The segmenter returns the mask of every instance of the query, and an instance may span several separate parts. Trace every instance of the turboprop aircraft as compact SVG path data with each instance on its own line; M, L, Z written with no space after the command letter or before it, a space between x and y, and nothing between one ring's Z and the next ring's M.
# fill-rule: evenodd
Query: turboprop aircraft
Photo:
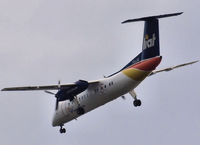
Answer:
M158 65L160 64L162 57L160 54L159 37L159 19L162 18L180 15L181 13L174 13L172 14L168 14L156 16L153 16L127 20L121 23L128 23L140 21L144 21L145 23L144 28L143 45L141 53L140 53L124 67L119 71L111 75L95 81L90 81L80 80L74 83L70 84L60 84L59 81L57 85L41 86L35 86L19 87L5 88L1 91L25 91L42 90L46 92L55 96L56 100L55 111L52 123L52 127L60 126L60 133L64 133L67 131L63 128L64 124L74 119L77 119L78 117L119 97L123 97L123 96L128 93L134 98L133 105L137 107L141 105L141 101L138 99L136 94L134 90L144 79L155 74L166 71L170 71L176 68L192 64L198 62L195 61L167 68L160 70L155 70ZM55 94L48 90L58 90Z

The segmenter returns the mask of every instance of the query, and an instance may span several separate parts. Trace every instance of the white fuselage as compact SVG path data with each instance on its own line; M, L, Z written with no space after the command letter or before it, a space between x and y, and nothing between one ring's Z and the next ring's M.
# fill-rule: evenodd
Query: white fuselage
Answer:
M58 108L55 112L53 119L52 125L55 126L59 126L63 125L68 122L79 117L81 115L78 115L76 110L80 106L84 108L85 112L86 113L113 100L127 93L135 88L142 81L135 81L132 79L128 77L121 72L120 72L115 75L111 77L102 79L103 80L99 80L100 83L96 85L89 85L88 89L75 97L77 98L72 101L68 101L70 100L60 102Z

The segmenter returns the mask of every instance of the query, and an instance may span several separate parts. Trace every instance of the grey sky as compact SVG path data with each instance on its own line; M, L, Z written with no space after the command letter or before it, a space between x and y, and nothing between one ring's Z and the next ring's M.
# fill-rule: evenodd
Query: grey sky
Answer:
M200 58L199 39L200 30L199 9L200 2L197 0L187 0L183 1L179 0L116 0L105 0L97 1L87 0L83 1L79 0L60 0L56 1L52 0L0 0L0 64L2 67L0 74L1 79L0 88L12 86L37 85L56 84L59 79L64 83L69 83L74 82L79 79L92 80L101 78L104 75L108 75L118 70L126 64L141 51L143 28L143 23L138 23L121 25L120 22L127 19L144 16L161 14L184 11L184 15L177 17L160 20L160 38L161 52L163 56L163 60L159 68L163 68L182 63L195 60ZM73 121L65 125L67 129L67 134L61 136L58 132L58 128L51 127L51 121L55 106L55 98L42 92L1 92L0 97L0 111L1 117L0 130L1 144L6 145L20 144L29 145L61 145L65 144L74 145L97 145L108 144L123 145L121 144L131 145L135 144L140 145L189 145L199 145L200 139L200 121L199 108L200 97L199 84L200 64L194 65L179 69L172 72L159 74L144 81L136 90L138 97L142 100L143 104L140 108L134 108L132 104L133 99L128 95L125 101L120 98L81 117L77 121Z

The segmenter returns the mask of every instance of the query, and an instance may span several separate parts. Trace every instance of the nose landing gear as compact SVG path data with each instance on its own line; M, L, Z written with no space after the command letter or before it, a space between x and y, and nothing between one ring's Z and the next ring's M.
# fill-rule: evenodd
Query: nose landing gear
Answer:
M64 126L62 124L60 127L60 133L63 134L61 133L66 133L66 129L62 127Z

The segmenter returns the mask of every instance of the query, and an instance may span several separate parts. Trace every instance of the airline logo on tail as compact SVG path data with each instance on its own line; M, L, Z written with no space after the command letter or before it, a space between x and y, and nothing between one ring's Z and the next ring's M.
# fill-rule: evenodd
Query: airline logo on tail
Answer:
M149 35L147 33L145 36L143 43L143 50L147 48L149 48L154 47L156 38L155 33L153 34L151 39L149 39Z

